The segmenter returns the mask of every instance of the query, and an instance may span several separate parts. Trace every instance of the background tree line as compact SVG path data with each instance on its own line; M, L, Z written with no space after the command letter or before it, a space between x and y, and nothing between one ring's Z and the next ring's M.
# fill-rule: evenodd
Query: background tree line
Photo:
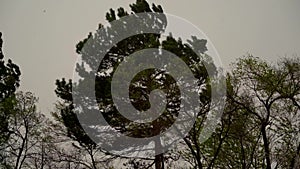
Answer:
M156 34L142 34L124 40L111 49L105 57L105 60L98 70L105 73L96 77L97 100L104 115L111 125L120 131L131 136L140 135L147 136L157 134L166 128L172 119L176 118L177 107L176 82L170 77L156 70L140 73L133 82L131 93L132 102L138 109L143 110L149 108L149 92L156 88L169 92L171 111L165 113L164 117L153 123L153 127L143 126L148 130L137 130L131 122L121 117L113 107L110 92L110 83L114 71L107 73L107 69L115 69L125 57L141 49L160 47L175 54L192 68L194 76L199 80L198 84L202 89L199 93L201 108L197 115L196 121L189 133L179 143L176 148L158 156L143 158L128 158L111 154L94 143L84 131L74 111L72 88L76 87L71 80L56 80L56 92L58 99L51 118L45 116L46 112L39 112L36 108L38 100L34 93L18 91L21 73L19 67L10 60L6 63L2 50L3 42L0 35L0 88L1 92L0 115L0 167L10 169L34 168L38 169L62 168L79 169L87 168L91 169L108 168L199 168L240 168L244 169L257 168L300 169L300 61L299 57L289 58L283 58L275 64L270 63L252 55L243 56L231 65L232 69L226 75L227 90L227 97L224 112L216 130L208 140L201 144L198 139L208 111L215 105L210 105L211 91L210 79L204 65L209 64L212 68L215 76L218 76L218 69L207 54L206 40L193 37L186 44L180 39L175 39L171 34L163 40ZM112 9L106 14L107 21L111 22L130 13L151 12L164 12L160 5L150 5L144 0L137 0L136 3L130 5L131 12L127 12L124 8ZM83 57L82 64L76 65L76 72L83 76L89 73L85 66L93 66L92 60L88 57ZM76 47L76 52L80 55L84 55L83 47L89 38L93 38L94 34L90 33L87 38L79 42ZM196 45L203 57L199 57L192 50ZM84 78L78 85L85 85L90 79ZM159 74L161 78L150 78ZM169 86L158 85L163 83ZM99 29L104 27L100 24Z

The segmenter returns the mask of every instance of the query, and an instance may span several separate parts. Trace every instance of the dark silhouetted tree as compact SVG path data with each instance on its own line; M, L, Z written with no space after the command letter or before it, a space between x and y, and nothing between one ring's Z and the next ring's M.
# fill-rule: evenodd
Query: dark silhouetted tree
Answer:
M60 97L63 107L60 111L60 116L68 131L70 137L79 142L82 146L94 149L96 145L87 135L80 124L74 111L74 107L72 97L72 89L80 86L84 86L92 80L95 80L95 88L96 96L100 111L106 120L113 128L126 135L132 137L149 137L157 135L166 130L174 121L178 115L180 103L180 96L179 89L174 79L164 71L155 69L148 69L138 73L132 81L130 87L129 94L132 104L136 109L141 111L149 109L150 105L149 95L152 90L159 89L165 92L168 101L166 109L160 117L148 123L138 124L127 119L120 114L114 105L111 94L111 81L114 73L119 64L128 56L143 49L160 48L168 51L176 55L188 65L193 73L194 77L198 80L198 85L202 90L200 91L202 106L208 106L210 98L209 87L209 77L204 65L209 65L212 71L212 76L216 75L217 69L207 55L203 54L207 51L206 45L207 41L193 36L191 40L189 40L185 43L180 39L175 38L171 35L162 38L160 34L146 33L140 34L129 37L119 42L108 51L105 56L100 65L95 65L95 57L88 54L83 50L86 43L91 39L96 39L90 46L96 48L90 50L94 51L101 49L101 45L105 45L105 38L97 40L99 37L90 33L87 38L79 42L76 47L76 52L82 56L82 64L76 64L76 70L81 78L78 83L74 86L71 81L68 82L64 79L56 81L57 88L55 91L58 97ZM153 4L152 7L144 0L137 0L135 4L130 5L132 15L133 14L144 12L154 12L163 13L162 7ZM106 15L107 21L111 22L129 14L123 8L119 8L116 13L112 8ZM167 157L162 154L157 154L154 159L149 157L149 160L154 160L155 168L159 169L164 167ZM158 18L153 21L162 31L166 26L167 22L166 18ZM98 68L96 79L88 79L90 71L85 67ZM108 34L113 33L114 28L105 28ZM82 98L81 102L89 104L89 98ZM199 117L204 118L206 112L199 112ZM159 147L161 143L155 141L155 147ZM193 48L197 49L199 53L194 53ZM149 24L151 28L152 21L150 24L146 21L145 25ZM100 23L99 29L104 27ZM135 25L125 25L129 27ZM127 72L123 72L125 77ZM149 162L149 167L153 164ZM200 53L203 57L199 56Z
M2 47L3 47L2 33L0 31L0 153L0 164L6 165L5 162L5 154L2 153L3 148L5 148L5 143L7 143L7 141L10 135L10 133L8 129L8 119L9 119L12 112L11 111L14 105L15 101L15 97L14 95L16 90L19 86L20 79L19 78L21 74L19 67L15 64L9 59L8 59L7 63L5 63L3 51Z

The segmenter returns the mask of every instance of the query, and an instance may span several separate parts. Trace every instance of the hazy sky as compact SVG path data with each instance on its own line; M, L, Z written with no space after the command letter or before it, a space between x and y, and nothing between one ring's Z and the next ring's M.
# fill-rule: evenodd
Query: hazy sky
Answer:
M104 23L105 13L111 8L115 9L122 6L128 9L128 5L136 1L134 0L28 0L24 1L10 0L0 0L0 30L3 34L4 44L4 53L6 58L10 58L20 66L22 74L21 83L21 90L34 92L40 99L40 109L45 112L49 112L53 109L56 98L54 93L55 85L55 80L62 77L71 78L76 60L75 46L79 40L85 38L90 31L94 31L98 28L98 23ZM192 23L200 29L207 35L218 51L225 68L238 57L245 55L248 53L258 56L270 61L276 61L279 57L286 56L300 55L300 0L289 0L285 1L281 0L253 0L249 1L233 0L185 0L178 1L172 0L156 0L147 2L162 5L166 13L172 14L186 19Z

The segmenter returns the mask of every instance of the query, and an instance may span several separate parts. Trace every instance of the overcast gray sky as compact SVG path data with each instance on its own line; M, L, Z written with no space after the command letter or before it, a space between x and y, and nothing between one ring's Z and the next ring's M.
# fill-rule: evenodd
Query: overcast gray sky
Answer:
M20 66L22 72L21 85L21 90L34 92L40 99L40 109L47 113L53 109L56 98L54 93L55 85L55 80L62 77L71 78L76 60L75 46L79 40L85 38L90 31L94 31L98 28L98 23L105 23L104 19L107 11L111 8L115 9L122 6L128 9L128 5L136 1L134 0L29 0L25 1L9 0L0 0L0 30L3 34L5 58L10 58ZM225 67L228 68L230 63L237 58L250 53L270 61L276 61L279 57L286 56L300 55L300 0L289 0L285 1L281 0L253 0L249 1L233 0L190 0L184 1L164 0L149 0L148 2L162 5L166 13L172 14L186 19L203 31L215 46Z

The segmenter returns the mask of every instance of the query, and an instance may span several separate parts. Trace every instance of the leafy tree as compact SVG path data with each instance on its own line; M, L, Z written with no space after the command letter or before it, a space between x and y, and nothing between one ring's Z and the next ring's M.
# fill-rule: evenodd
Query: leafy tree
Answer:
M195 124L188 137L184 138L189 142L189 150L181 151L182 156L186 161L190 162L193 167L198 168L270 168L271 166L277 168L297 168L299 165L299 122L300 118L299 111L299 58L295 58L289 59L285 58L279 61L277 65L272 65L258 58L252 56L248 56L243 58L238 59L237 63L233 63L234 68L227 78L227 101L223 115L218 127L211 137L203 144L202 144L190 138L198 138L199 133L194 129L201 129L201 122ZM197 162L197 155L200 162Z
M19 86L20 77L21 73L18 66L14 64L9 58L7 63L5 63L4 56L2 49L3 42L2 38L2 34L0 31L0 153L0 165L6 165L5 162L5 155L1 152L3 152L4 144L7 143L8 138L9 140L10 133L8 129L8 120L10 116L11 111L10 111L14 105L14 99L15 101L14 95L16 90Z
M296 157L299 157L299 150L297 153L297 148L299 145L299 140L294 138L300 137L297 134L299 126L299 98L300 90L299 81L300 77L299 70L299 59L285 59L279 62L278 65L271 65L261 59L250 56L243 58L239 59L231 75L231 83L236 85L236 94L230 97L231 101L232 101L253 117L253 121L259 129L259 135L257 139L261 137L261 148L264 153L264 159L262 166L264 168L271 169L271 164L285 168L288 166L294 166ZM276 152L280 154L285 151L287 145L293 147L289 153L292 160L288 160L284 163L276 160L275 156ZM283 150L279 153L278 149ZM286 120L291 118L294 120ZM285 131L284 134L281 132Z
M255 119L255 118L241 107L233 103L228 100L227 106L223 114L221 122L219 126L215 132L202 147L203 151L203 154L209 154L205 158L208 163L207 168L261 168L262 164L263 158L259 149L261 139L260 138L259 128Z
M207 101L207 105L202 110L188 136L184 138L184 142L188 147L180 151L180 153L185 161L189 162L194 168L246 168L253 167L248 160L250 158L258 158L255 153L257 150L257 143L256 139L258 135L255 129L257 129L255 122L249 113L248 113L241 107L229 99L227 99L223 115L217 126L216 130L208 140L203 143L200 143L199 139L205 118L202 114L207 114L211 105ZM235 89L240 87L233 86L229 77L227 80L227 98L235 94ZM208 94L203 96L209 96Z

